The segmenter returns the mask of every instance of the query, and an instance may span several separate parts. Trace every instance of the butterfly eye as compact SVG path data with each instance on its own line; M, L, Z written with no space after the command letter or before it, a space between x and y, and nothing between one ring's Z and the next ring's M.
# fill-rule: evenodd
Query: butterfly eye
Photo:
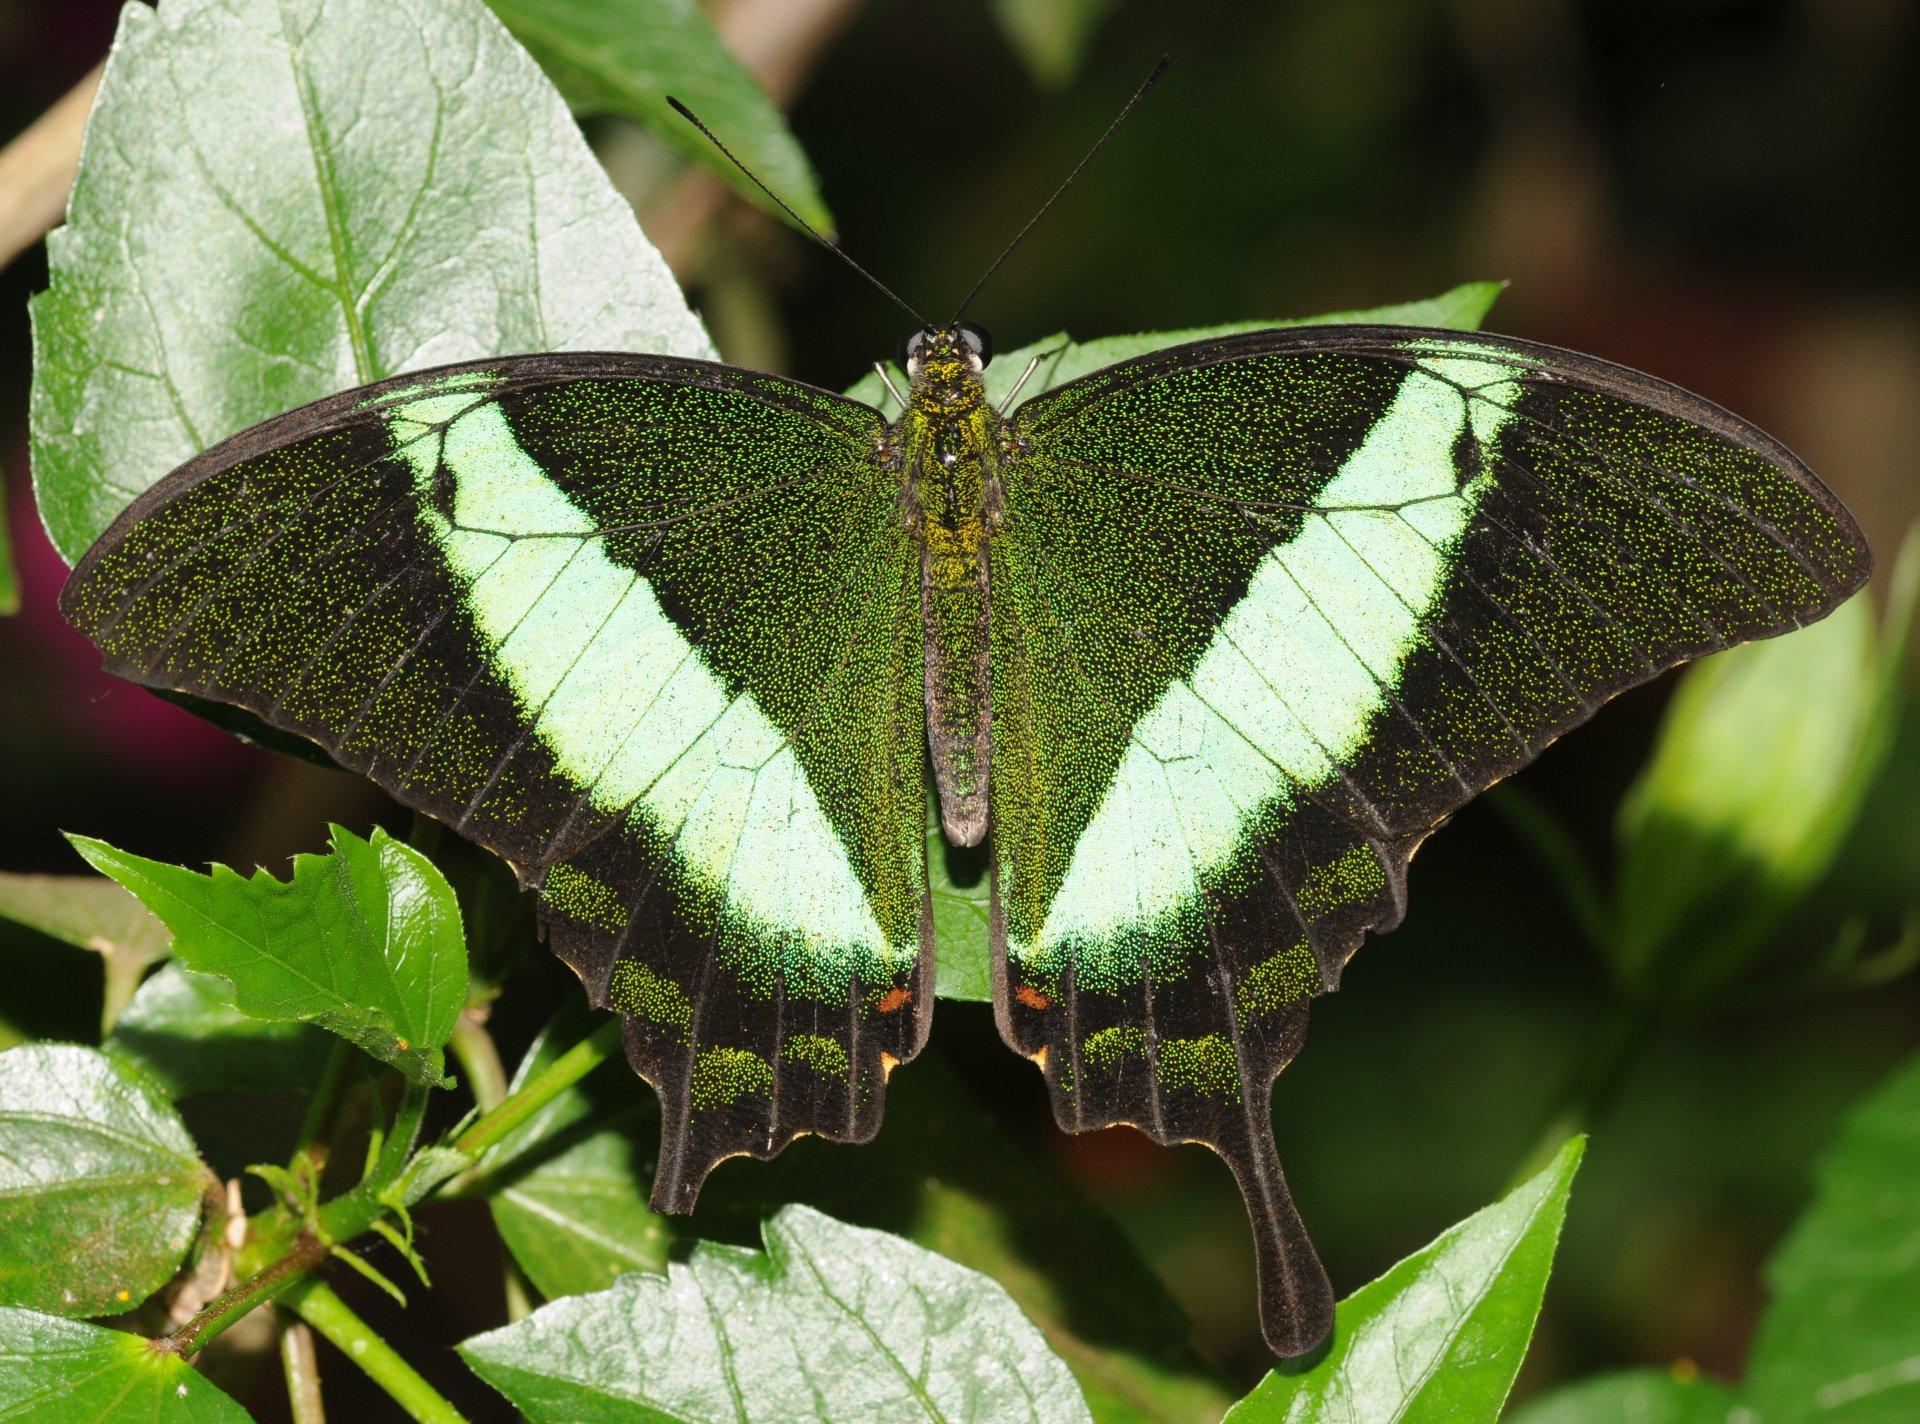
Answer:
M963 342L978 358L982 369L991 362L993 350L991 337L985 329L972 323L961 323L958 329Z
M928 333L923 328L909 332L902 337L897 354L900 367L911 374L912 366L925 344Z

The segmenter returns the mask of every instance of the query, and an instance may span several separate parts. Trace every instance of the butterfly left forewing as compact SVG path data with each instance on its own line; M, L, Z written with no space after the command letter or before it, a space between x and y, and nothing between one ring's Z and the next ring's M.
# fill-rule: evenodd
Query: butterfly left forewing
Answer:
M1043 1064L1063 1126L1134 1122L1163 1140L1206 1140L1230 1160L1246 1194L1262 1248L1262 1305L1270 1342L1287 1354L1309 1347L1331 1322L1331 1297L1284 1193L1268 1127L1268 1085L1302 1040L1308 999L1331 987L1364 933L1399 921L1407 857L1438 821L1622 690L1684 659L1819 618L1861 584L1869 562L1853 521L1800 462L1750 426L1666 384L1597 361L1498 338L1374 327L1262 333L1162 352L1097 373L1030 402L1011 422L1003 520L994 542L994 822L1002 1032Z
M739 1151L768 1155L803 1130L858 1140L877 1129L887 1066L918 1050L928 1015L918 609L895 483L875 462L879 416L849 401L754 373L657 357L527 357L423 374L356 391L254 428L175 472L129 510L77 567L62 606L119 672L150 685L244 707L506 856L541 893L547 937L600 1002L624 1012L629 1056L661 1093L666 1126L655 1200L684 1211L713 1162Z

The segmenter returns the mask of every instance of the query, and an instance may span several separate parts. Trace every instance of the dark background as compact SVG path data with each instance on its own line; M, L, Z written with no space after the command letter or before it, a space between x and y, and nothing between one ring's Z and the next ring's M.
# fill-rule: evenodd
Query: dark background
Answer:
M1673 379L1754 419L1800 451L1858 514L1885 567L1920 503L1920 332L1913 135L1920 134L1920 16L1900 0L1571 4L1560 0L1273 0L1117 7L1064 93L1035 88L981 7L867 4L820 56L791 110L847 247L916 305L942 316L1065 174L1164 50L1176 61L1158 90L970 310L1007 350L1062 328L1082 337L1374 305L1429 295L1470 278L1510 279L1489 328L1592 352ZM1339 1289L1347 1292L1504 1190L1601 1019L1605 978L1533 858L1495 813L1472 805L1414 863L1406 927L1362 951L1274 1095L1283 1161ZM1736 1379L1764 1292L1758 1267L1807 1196L1810 1166L1843 1109L1920 1042L1920 988L1911 980L1876 990L1761 1001L1657 1033L1595 1128L1523 1390L1615 1365L1685 1360ZM94 670L96 657L51 611L61 572L27 500L28 295L46 284L38 247L0 274L0 452L27 609L0 627L0 869L78 871L59 828L183 862L269 863L323 844L326 817L363 827L384 805L365 784L253 752ZM1109 1206L1194 1314L1199 1344L1247 1383L1261 1370L1245 1219L1224 1168L1197 1148L1164 1153L1124 1130L1069 1142L1051 1131L1038 1075L999 1047L984 1005L941 1005L936 1041L1001 1118ZM840 388L894 348L904 319L831 257L746 207L727 203L683 266L728 355ZM1920 885L1920 745L1911 718L1851 843L1777 952L1809 955L1852 913L1886 937ZM1604 866L1618 799L1650 746L1666 687L1627 696L1523 776ZM104 53L117 6L92 0L0 0L0 133L16 133ZM0 926L1 1014L18 1032L89 1039L97 1017L97 965ZM509 1062L569 982L549 967L525 975L493 1024ZM437 1257L486 1238L482 1217L446 1218ZM491 1322L483 1270L470 1318L420 1327L445 1340Z

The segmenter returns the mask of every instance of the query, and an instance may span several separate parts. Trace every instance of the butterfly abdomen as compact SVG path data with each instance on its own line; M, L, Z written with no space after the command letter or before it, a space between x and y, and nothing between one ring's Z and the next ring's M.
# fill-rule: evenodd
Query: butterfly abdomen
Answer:
M912 405L902 422L909 483L908 503L921 549L928 734L945 835L956 845L977 845L986 835L989 752L987 502L993 412L986 405L978 371L956 355L941 360L932 353L916 372Z

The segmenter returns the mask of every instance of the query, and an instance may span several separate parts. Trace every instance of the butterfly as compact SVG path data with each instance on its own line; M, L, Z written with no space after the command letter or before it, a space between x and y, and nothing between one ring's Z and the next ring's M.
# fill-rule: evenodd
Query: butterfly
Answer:
M623 1021L627 1055L664 1107L654 1206L684 1213L718 1160L772 1155L803 1132L856 1143L878 1131L887 1076L923 1046L934 1004L924 813L931 784L949 840L990 845L994 1009L1002 1037L1039 1066L1067 1131L1131 1122L1160 1142L1205 1142L1232 1167L1254 1223L1263 1329L1277 1354L1310 1350L1331 1328L1333 1292L1290 1199L1272 1138L1269 1091L1364 935L1399 923L1410 855L1451 813L1621 692L1684 660L1816 621L1862 586L1871 555L1844 506L1791 452L1748 423L1661 380L1590 357L1499 336L1406 327L1331 326L1253 332L1158 350L1044 391L1004 414L985 399L986 331L961 322L915 329L899 353L910 383L899 417L795 380L703 361L633 354L535 354L420 371L340 394L246 430L178 468L132 504L74 568L60 606L118 674L148 686L247 709L504 857L538 898L547 943Z

